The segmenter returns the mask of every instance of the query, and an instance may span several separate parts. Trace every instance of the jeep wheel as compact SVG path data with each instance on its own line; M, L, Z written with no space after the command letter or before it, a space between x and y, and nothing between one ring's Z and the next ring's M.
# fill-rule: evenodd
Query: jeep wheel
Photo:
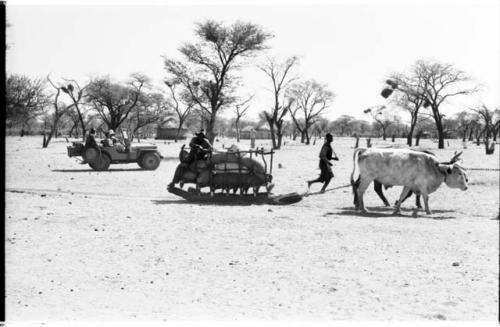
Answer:
M96 162L101 154L99 149L93 147L89 147L84 151L84 155L83 156L84 160L90 163L96 163Z
M148 170L153 170L157 169L160 163L160 158L156 153L152 152L149 152L143 155L138 163L141 168Z
M105 171L109 168L111 161L110 157L106 154L101 154L99 158L93 163L89 163L89 166L93 169L97 171Z

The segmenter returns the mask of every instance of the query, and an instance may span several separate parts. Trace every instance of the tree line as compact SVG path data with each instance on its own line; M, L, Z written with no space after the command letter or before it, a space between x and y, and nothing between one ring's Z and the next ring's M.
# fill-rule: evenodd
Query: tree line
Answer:
M447 117L441 113L442 104L452 97L469 95L479 90L465 73L448 64L419 60L408 72L391 73L381 94L387 100L387 104L362 109L367 120L343 116L331 122L323 116L330 109L335 96L325 83L297 76L296 69L301 60L296 55L287 58L267 57L257 65L256 56L269 48L268 43L273 36L257 24L238 21L229 25L212 20L195 24L194 31L197 41L184 43L179 48L180 59L164 57L165 78L161 87L154 85L149 77L139 73L131 74L126 81L117 81L108 76L99 76L84 82L71 79L52 80L50 76L42 79L9 73L6 83L6 132L24 134L35 126L44 132L44 147L63 130L71 136L84 137L90 125L100 131L125 127L133 137L152 137L156 126L169 122L176 124L178 137L183 128L204 128L211 142L219 134L234 130L238 142L241 128L251 125L256 128L265 124L270 131L273 149L279 149L286 135L307 144L324 133L331 132L341 136L403 136L411 147L413 137L418 138L425 133L436 134L439 148L444 147L444 138L452 132L461 133L464 138L496 139L499 132L499 110L483 106L462 111L454 117ZM251 122L245 119L255 95L241 96L244 85L240 72L243 66L254 67L266 76L272 100L267 109L260 111L258 121ZM410 124L403 123L399 111L410 113Z

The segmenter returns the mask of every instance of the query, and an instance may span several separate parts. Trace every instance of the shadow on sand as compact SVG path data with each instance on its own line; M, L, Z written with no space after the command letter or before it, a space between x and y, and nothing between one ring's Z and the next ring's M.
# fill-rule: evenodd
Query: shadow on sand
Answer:
M177 156L173 156L175 157L168 156L170 157L163 157L162 161L179 161L179 157Z
M93 172L99 172L92 169L55 169L51 171L54 172L73 173ZM140 171L147 171L147 170L140 168L112 168L101 172L121 172Z
M332 213L328 214L343 216L353 216L375 218L392 218L396 217L405 218L422 218L438 220L456 219L456 217L448 216L435 216L436 214L454 212L451 210L432 210L433 214L431 215L426 215L425 211L419 210L416 217L413 216L413 209L401 208L401 214L393 214L393 207L367 207L368 212L364 213L357 211L352 207L342 207L344 208L339 208L340 212Z
M228 206L249 206L253 204L249 203L238 203L224 202L220 203L208 202L191 202L183 199L179 199L177 200L151 200L152 203L157 205L176 204L196 205L201 206L217 206L221 207Z

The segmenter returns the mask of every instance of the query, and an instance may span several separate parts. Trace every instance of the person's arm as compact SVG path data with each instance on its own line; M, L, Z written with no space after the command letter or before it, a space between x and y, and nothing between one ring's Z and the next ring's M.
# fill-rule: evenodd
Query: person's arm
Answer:
M331 164L328 159L327 156L327 150L325 146L324 145L321 149L320 153L320 157L319 155L321 161L325 162L327 165L331 165Z
M336 161L340 160L339 159L337 155L333 149L332 147L333 158L332 159Z
M213 148L211 144L208 139L204 138L206 139L204 140L206 144L207 148L211 150Z

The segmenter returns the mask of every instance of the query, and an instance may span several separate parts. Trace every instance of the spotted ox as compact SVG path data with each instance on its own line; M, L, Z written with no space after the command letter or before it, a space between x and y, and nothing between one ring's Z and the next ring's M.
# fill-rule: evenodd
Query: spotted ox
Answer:
M410 191L422 196L424 201L425 210L427 214L431 214L428 203L429 194L435 192L443 182L451 188L458 188L466 191L468 179L464 170L458 163L439 163L435 156L427 153L406 149L395 149L359 148L354 151L353 158L354 167L351 176L351 184L357 197L356 209L366 213L363 199L363 195L370 183L375 180L381 184L393 186L399 185L404 186L398 202L396 204L394 213L399 213L401 204Z

